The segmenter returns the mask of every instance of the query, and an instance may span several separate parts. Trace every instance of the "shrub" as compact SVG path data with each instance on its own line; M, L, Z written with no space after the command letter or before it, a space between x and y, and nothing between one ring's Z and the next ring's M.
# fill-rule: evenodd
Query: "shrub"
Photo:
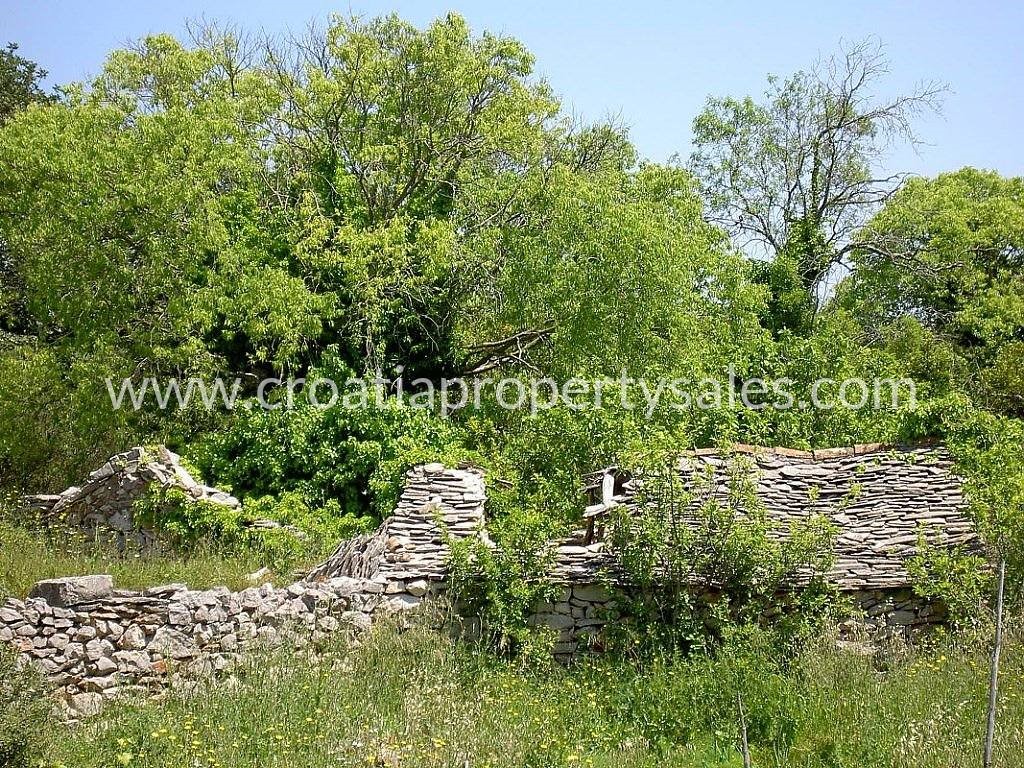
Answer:
M463 458L456 429L450 421L427 411L406 408L402 402L394 399L384 404L369 403L365 408L348 408L341 405L323 409L303 402L299 393L293 408L266 410L254 402L244 403L224 429L211 433L188 450L206 478L223 487L229 487L242 498L297 492L311 508L320 508L333 499L342 515L386 517L393 510L405 471L416 464L439 460L451 464ZM345 382L346 371L331 372L334 381Z
M985 602L990 593L992 579L984 558L957 548L951 549L943 545L930 543L923 529L919 531L915 554L907 560L906 567L913 581L915 593L922 597L939 601L948 608L951 620L960 627L984 625L986 615Z
M734 457L727 464L727 499L718 498L714 473L696 479L693 488L685 489L674 461L667 460L642 473L643 480L636 508L616 508L610 520L609 541L633 593L632 620L617 625L620 647L647 652L664 645L693 650L709 647L722 637L725 626L765 621L766 615L784 619L791 610L777 605L781 600L804 608L828 606L816 599L830 590L823 580L832 562L834 528L822 517L791 524L787 537L774 536L771 525L757 495L750 466L742 458ZM776 628L783 631L780 641L805 631L823 616L805 613L797 622L775 622Z
M529 626L528 620L538 604L553 599L554 588L549 579L550 552L545 548L551 533L550 521L541 516L520 512L496 521L495 531L501 542L500 547L493 547L474 537L447 540L450 550L450 584L453 593L466 612L480 618L486 644L504 654L517 656L527 665L549 662L552 637L543 629Z
M302 562L324 554L341 540L369 530L374 524L373 518L342 514L337 501L330 501L320 508L311 509L299 492L287 492L278 497L269 495L247 500L238 508L193 499L178 489L154 486L135 503L136 520L142 525L166 535L173 546L181 550L203 543L225 553L251 552L259 556L263 564L278 572L285 572ZM277 522L281 527L271 528L257 527L252 524L262 520Z

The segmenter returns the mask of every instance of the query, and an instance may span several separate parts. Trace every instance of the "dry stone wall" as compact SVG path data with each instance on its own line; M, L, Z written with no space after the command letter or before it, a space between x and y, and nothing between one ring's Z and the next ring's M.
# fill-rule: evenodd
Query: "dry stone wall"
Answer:
M483 477L477 470L469 468L447 469L442 465L434 463L415 468L407 474L404 489L393 515L375 532L343 543L333 555L311 572L311 578L341 575L364 577L382 576L392 581L419 579L442 580L447 572L448 548L445 537L487 536L484 527L484 508L486 497Z
M212 674L230 667L245 651L259 645L315 642L340 633L356 635L368 629L375 618L409 612L441 590L447 547L444 538L478 535L483 523L483 480L475 471L428 465L411 471L395 516L385 521L375 534L343 544L333 556L297 582L280 589L268 584L236 592L223 588L195 591L180 583L139 591L116 590L110 576L98 575L49 580L36 584L27 600L9 599L0 604L0 642L10 643L45 673L72 712L84 715L95 713L106 698L143 695L162 686L171 674L185 676Z
M241 505L236 498L220 490L197 482L182 464L179 456L165 447L145 448L138 446L108 459L103 466L92 472L81 486L72 486L59 494L22 497L22 509L49 526L63 526L78 530L91 537L112 538L121 548L130 547L148 549L157 541L156 533L135 523L132 505L153 486L180 490L192 499L237 508Z
M192 590L184 585L169 585L138 592L117 590L107 575L42 581L25 601L10 599L0 605L0 641L10 643L45 672L74 712L92 714L107 697L135 695L160 687L171 674L209 674L228 667L249 648L283 642L309 643L337 633L356 634L368 628L377 616L408 612L444 590L449 537L479 537L490 546L484 527L485 490L482 475L474 469L429 464L410 470L396 511L374 533L343 542L332 556L295 584L278 589L269 584L233 593L226 589ZM834 581L862 611L861 625L873 631L902 632L944 620L943 607L914 597L903 561L913 550L919 523L930 527L937 541L969 547L978 543L966 515L959 482L952 473L948 457L941 448L879 449L851 449L819 455L751 449L752 471L767 512L782 528L793 516L827 514L839 531ZM552 544L555 563L550 575L559 589L555 601L538 606L531 623L556 630L555 654L562 658L601 647L603 627L628 610L630 588L594 524ZM134 451L96 472L79 493L68 494L62 508L113 510L114 502L98 503L94 499L129 497L137 482L182 482L174 459L162 458L158 474ZM603 497L586 511L592 522L611 506L641 504L636 483L617 476L600 480ZM723 465L727 458L712 451L688 454L679 467L687 484ZM713 481L703 492L718 494L722 488ZM197 485L200 495L220 493Z
M169 585L140 592L116 591L109 576L89 576L40 583L26 601L8 600L0 608L0 640L11 643L44 672L72 711L85 715L97 712L104 698L145 695L162 686L171 671L184 676L211 674L228 668L242 652L256 645L272 645L284 640L301 645L342 631L356 633L365 629L376 614L408 610L422 599L395 592L384 580L359 580L345 577L318 582L298 582L282 589L268 584L234 593L225 588L197 591L182 585Z
M712 449L687 452L680 458L679 471L684 486L693 496L693 508L711 499L728 501L730 476L737 469L749 475L761 506L781 537L793 521L820 514L829 520L836 530L834 567L828 577L853 604L858 618L843 628L877 637L903 635L947 620L945 606L914 595L905 562L915 552L919 533L934 544L980 552L980 541L968 515L960 481L953 472L951 458L942 446L885 447L877 444L816 451L801 451L740 445L727 452ZM614 583L628 591L627 579L600 533L600 519L611 509L622 506L637 513L643 505L642 482L612 468L596 475L591 485L594 503L585 512L590 525L555 543L552 578L563 587L560 600L538 612L535 621L558 630L557 654L570 654L601 646L600 625L617 617L619 608L601 585Z

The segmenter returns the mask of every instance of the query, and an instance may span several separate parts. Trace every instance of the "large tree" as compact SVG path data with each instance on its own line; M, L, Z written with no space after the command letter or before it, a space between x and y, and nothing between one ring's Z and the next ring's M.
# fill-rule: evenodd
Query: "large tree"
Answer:
M973 376L972 389L989 404L1016 415L1024 414L1024 230L1024 178L1005 178L994 172L967 168L930 179L911 179L860 232L852 256L854 273L840 288L841 300L855 311L867 328L883 328L903 318L912 318L953 348L964 362L965 375Z
M463 19L451 14L420 30L394 17L366 21L341 18L298 39L272 44L213 27L195 29L192 45L159 34L111 55L95 82L68 88L61 102L22 111L0 129L0 235L7 239L29 322L19 347L7 358L22 383L49 393L41 415L103 410L103 377L235 374L253 382L272 371L305 374L329 356L336 369L430 378L504 370L569 376L584 372L717 370L750 328L758 332L754 310L761 294L747 283L745 266L701 215L701 200L688 172L639 164L624 131L612 124L579 125L562 113L546 85L532 75L532 58L519 42L503 37L472 34ZM44 429L23 429L11 444L29 445Z
M0 48L0 127L20 110L33 103L45 103L53 99L41 88L41 83L48 73L35 63L18 55L18 44L9 43L5 48ZM29 319L24 307L23 287L7 246L0 233L0 346L9 343L12 334L16 336L27 332Z
M882 50L870 43L862 43L788 78L771 77L763 99L711 98L694 123L694 145L691 167L701 181L714 221L725 227L750 254L782 260L766 281L771 285L790 273L806 295L812 311L831 270L856 246L854 234L877 207L893 194L904 176L880 170L885 153L894 140L915 141L912 122L921 112L937 108L943 87L926 82L908 94L886 98L875 95L888 68ZM784 311L792 312L792 297L778 297Z

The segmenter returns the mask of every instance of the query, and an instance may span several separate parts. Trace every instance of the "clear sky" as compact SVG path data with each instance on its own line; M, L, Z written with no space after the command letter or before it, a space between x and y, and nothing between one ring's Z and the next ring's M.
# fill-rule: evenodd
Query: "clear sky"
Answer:
M893 151L887 169L928 175L970 164L1011 175L1024 175L1024 3L1011 0L891 2L860 0L801 2L658 2L651 0L564 2L549 0L524 2L355 0L333 3L310 0L240 0L159 2L100 0L85 2L33 2L0 0L0 42L19 42L22 54L50 70L50 82L67 82L95 74L108 50L151 32L180 33L186 18L204 16L272 32L302 29L309 20L336 12L375 15L395 11L418 26L452 9L462 13L476 29L510 34L522 40L537 56L537 71L549 80L568 108L589 119L618 113L631 128L632 138L644 156L663 161L674 153L689 154L690 124L708 95L760 94L766 73L788 74L835 50L841 41L873 37L885 45L893 70L884 90L898 93L925 79L941 80L951 87L942 116L922 119L917 128L928 145L916 153L908 148Z

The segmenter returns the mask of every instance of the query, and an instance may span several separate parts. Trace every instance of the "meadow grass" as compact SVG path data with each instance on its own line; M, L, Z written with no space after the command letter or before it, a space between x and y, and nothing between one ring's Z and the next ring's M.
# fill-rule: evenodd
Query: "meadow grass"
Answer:
M231 679L141 704L116 703L99 717L49 739L44 765L76 768L195 766L218 768L324 768L328 766L441 766L509 768L527 766L740 766L735 695L743 696L754 766L958 768L980 764L984 722L987 661L984 653L947 644L933 650L890 655L881 672L878 662L824 643L791 659L780 659L760 648L731 649L716 657L662 658L640 664L600 658L565 669L552 664L526 670L421 627L402 633L383 627L356 649L334 649L315 659L286 652L249 659ZM997 742L997 767L1024 766L1024 653L1019 642L1010 643L1005 656Z
M67 576L94 574L111 574L117 588L138 589L180 581L198 589L221 585L236 589L249 586L246 575L260 569L262 563L257 553L248 551L224 552L209 546L196 546L185 552L162 554L121 553L113 546L62 532L55 536L0 518L0 599L7 596L25 597L35 582L46 579Z

